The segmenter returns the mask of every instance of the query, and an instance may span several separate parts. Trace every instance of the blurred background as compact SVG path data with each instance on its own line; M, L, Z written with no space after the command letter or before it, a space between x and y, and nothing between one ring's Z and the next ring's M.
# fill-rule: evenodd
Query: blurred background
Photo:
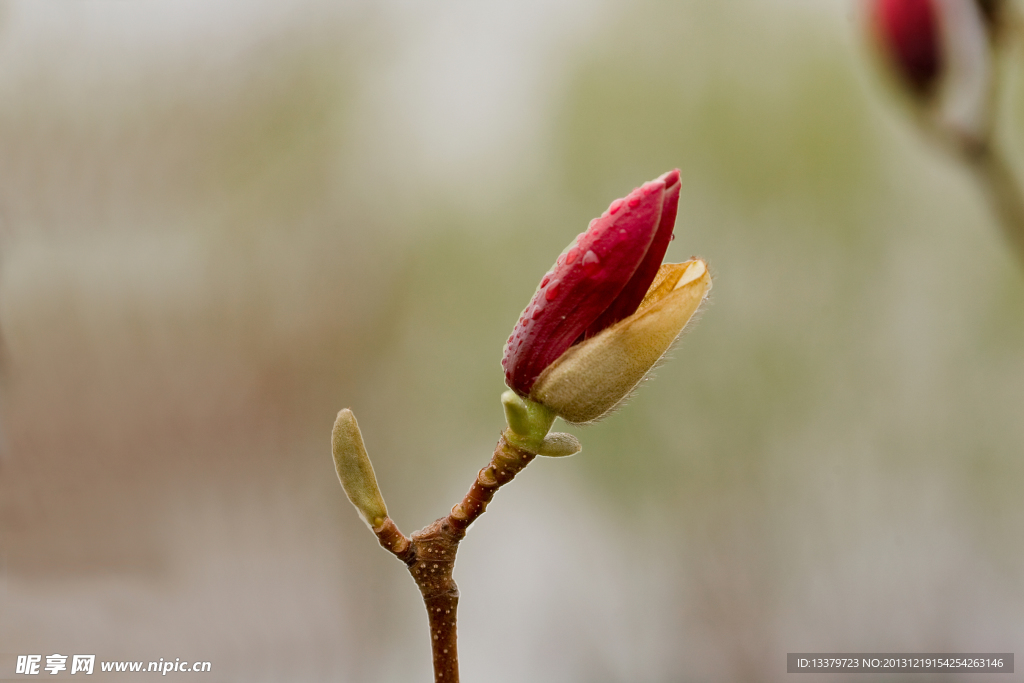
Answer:
M970 176L921 138L876 66L856 0L718 0L266 1L4 2L0 14L0 653L95 653L98 660L211 660L206 681L431 681L425 611L404 566L379 548L342 493L329 454L329 430L340 407L355 410L392 516L408 534L450 510L488 459L502 426L502 344L554 256L616 197L676 166L683 175L680 213L668 260L705 257L717 279L704 315L630 405L602 424L577 430L585 451L569 460L539 459L499 496L462 545L455 577L461 589L460 645L463 680L561 682L783 681L786 651L1024 652L1024 277ZM1024 53L1009 50L1000 119L1011 157L1024 161Z

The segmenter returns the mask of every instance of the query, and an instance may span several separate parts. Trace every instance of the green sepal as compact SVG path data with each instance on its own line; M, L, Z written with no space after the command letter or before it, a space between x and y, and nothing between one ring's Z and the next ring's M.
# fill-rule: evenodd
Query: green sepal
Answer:
M538 454L544 446L545 439L557 415L543 405L519 396L511 389L502 394L501 398L509 428L505 433L506 440L511 444L525 451Z

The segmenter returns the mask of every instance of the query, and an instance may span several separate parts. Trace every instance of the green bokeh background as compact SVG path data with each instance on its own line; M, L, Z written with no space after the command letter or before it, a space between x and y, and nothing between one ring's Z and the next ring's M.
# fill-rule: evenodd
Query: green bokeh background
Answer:
M711 301L656 375L616 416L576 432L585 450L571 459L538 461L502 492L462 546L456 574L462 593L460 644L465 681L783 681L786 652L1013 652L1024 642L1024 278L971 177L914 130L905 103L877 67L855 1L556 2L126 3L7 2L0 14L0 328L4 341L0 461L0 666L17 653L95 653L98 660L209 659L218 681L429 681L426 616L404 568L381 550L347 503L332 469L327 439L337 409L354 409L392 516L407 534L448 511L485 463L501 428L501 344L554 256L613 199L671 168L680 167L683 187L671 261L703 256L715 277ZM1011 158L1024 160L1021 49L1011 44L1003 58L1000 131Z

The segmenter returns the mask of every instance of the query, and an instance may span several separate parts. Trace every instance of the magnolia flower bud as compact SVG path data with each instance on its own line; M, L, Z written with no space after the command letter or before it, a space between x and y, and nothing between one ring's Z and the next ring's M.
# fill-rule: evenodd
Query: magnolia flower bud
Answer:
M332 433L332 448L337 474L346 494L364 521L373 529L379 529L387 517L388 513L377 483L371 462L365 448L357 422L351 410L343 409L338 415Z
M509 388L570 422L583 423L598 419L625 398L668 349L709 292L711 281L704 261L695 260L682 264L660 264L673 236L680 187L677 169L632 191L626 198L617 200L575 240L546 275L509 338L502 363Z

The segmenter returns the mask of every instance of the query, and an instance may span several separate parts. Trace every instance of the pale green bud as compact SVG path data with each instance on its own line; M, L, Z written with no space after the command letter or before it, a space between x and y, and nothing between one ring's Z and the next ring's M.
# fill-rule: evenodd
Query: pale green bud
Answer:
M537 454L549 457L561 457L574 455L582 450L582 446L578 439L571 434L565 433L550 433L545 437Z
M332 450L338 477L350 501L356 508L363 520L373 529L378 529L389 515L377 483L371 462L365 448L358 424L351 410L345 409L339 412L332 433Z

